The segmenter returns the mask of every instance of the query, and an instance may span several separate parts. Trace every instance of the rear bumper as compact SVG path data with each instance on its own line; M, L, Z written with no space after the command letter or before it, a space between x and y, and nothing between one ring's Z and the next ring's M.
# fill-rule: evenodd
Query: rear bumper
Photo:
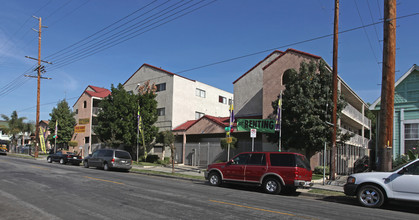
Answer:
M130 170L132 167L132 165L125 165L121 164L111 163L112 167L113 168L117 169L121 169Z
M294 186L297 187L309 187L313 186L313 182L309 181L299 180L294 180Z

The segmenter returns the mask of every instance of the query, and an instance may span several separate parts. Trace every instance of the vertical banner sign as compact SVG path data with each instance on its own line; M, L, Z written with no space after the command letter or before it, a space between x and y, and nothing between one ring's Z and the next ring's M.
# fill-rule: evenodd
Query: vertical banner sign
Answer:
M275 131L279 131L281 128L281 122L280 124L281 117L281 113L282 97L282 91L280 97L278 100L278 105L276 119L275 127Z
M230 125L229 123L230 129L230 134L233 130L233 126L234 122L235 119L234 118L234 110L233 103L231 103L230 108Z
M46 153L45 145L45 141L43 133L44 133L42 126L40 129L40 133L39 136L41 148L42 152Z

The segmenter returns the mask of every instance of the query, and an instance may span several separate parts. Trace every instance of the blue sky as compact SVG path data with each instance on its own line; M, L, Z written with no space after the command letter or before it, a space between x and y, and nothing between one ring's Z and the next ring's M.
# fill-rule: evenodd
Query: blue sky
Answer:
M292 48L320 56L332 66L332 36L304 43L297 43L333 33L333 20L334 0L217 0L189 1L171 0L26 0L0 0L0 92L1 114L10 115L15 109L19 116L34 121L36 109L36 79L23 77L23 74L36 74L30 71L37 62L24 56L37 57L37 33L30 28L38 29L36 20L32 16L42 17L44 28L42 32L42 59L52 61L53 65L46 64L47 72L43 75L53 79L41 81L41 120L50 120L49 114L59 101L66 98L71 107L89 84L110 89L112 84L124 83L144 62L195 80L232 92L234 81L275 49L284 50ZM367 102L371 103L380 96L383 27L382 23L339 35L339 57L338 70L339 74L357 94ZM146 15L151 15L171 5L186 7L191 6L190 10L203 7L124 42L75 62L70 58L79 56L65 57L76 50L57 52L80 41L80 49L86 49L90 44L81 45L98 36L103 38L102 46L115 41L104 31L86 40L82 40L147 5L151 5L106 30L114 28L154 7L162 6ZM415 15L397 20L396 80L414 64L419 64L419 44L417 40L419 21L419 0L398 0L397 16ZM382 21L384 7L382 0L340 0L340 31L346 30ZM182 71L250 54L261 52L255 55L187 72ZM91 45L92 50L100 45Z

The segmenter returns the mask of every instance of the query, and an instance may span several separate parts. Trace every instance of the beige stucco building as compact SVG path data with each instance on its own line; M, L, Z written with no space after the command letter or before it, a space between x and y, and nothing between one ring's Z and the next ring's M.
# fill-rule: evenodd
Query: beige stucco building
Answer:
M99 143L99 138L94 134L93 128L97 123L96 117L99 109L98 106L102 99L108 96L111 92L107 89L89 85L82 94L73 106L73 112L75 112L75 116L76 122L75 130L73 136L71 140L77 142L79 146L72 148L71 146L68 151L74 151L78 152L82 151L82 156L86 156L92 152L92 145Z
M157 102L158 120L155 125L160 131L167 130L171 130L181 124L189 120L198 119L204 115L210 115L218 117L222 117L229 116L229 103L233 98L233 94L206 84L175 74L163 69L147 64L143 64L123 85L126 90L137 94L138 86L150 80L150 84L155 84L157 88Z

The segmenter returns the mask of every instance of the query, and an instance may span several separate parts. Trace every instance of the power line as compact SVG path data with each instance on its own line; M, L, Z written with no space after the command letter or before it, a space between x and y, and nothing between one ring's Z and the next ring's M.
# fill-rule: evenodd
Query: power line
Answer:
M268 49L267 49L249 54L232 58L215 62L213 63L208 64L192 68L176 72L176 74L192 71L193 70L200 69L211 66L236 60L256 55L274 50L287 47L294 46L300 44L309 42L326 38L333 36L333 34L328 34L326 35L325 35L297 42ZM382 23L385 21L381 21L379 22L375 22L370 24L357 27L341 31L338 33L341 34L353 31L378 24ZM413 16L419 15L419 13L412 13L414 14L403 15L405 16L396 17L395 19L401 19Z
M378 59L374 51L374 48L373 48L367 32L365 28L363 28L364 32L366 36L371 50L378 66L380 71L381 71L381 67L379 63ZM355 5L359 16L360 18L361 23L364 27L364 24L361 14L359 10L358 5L356 0L354 0Z
M136 33L144 29L144 28L141 29L131 33L130 34L125 36L121 39L117 39L120 41L118 42L111 42L93 50L86 52L80 57L78 57L60 64L53 67L52 66L52 70L65 66L80 60L90 56L107 49L122 43L145 33L161 26L179 18L182 17L199 9L215 2L217 0L214 0L208 3L197 8L195 8L167 21L163 21L169 18L198 4L204 0L200 1L200 2L188 7L188 8L184 9L166 17L145 27L145 28L150 27L150 28L144 31L137 34L134 33ZM156 23L157 25L153 27L149 26L155 25ZM157 24L159 22L163 22L159 24ZM128 37L130 36L128 35L134 35L132 36Z
M28 107L24 109L16 111L19 112L30 110L34 108L36 108L36 106L31 106L33 107ZM40 106L44 106L58 103L60 100L58 100L58 101L46 103L40 105ZM77 95L77 97L65 98L65 100L72 100L80 97L78 97Z

